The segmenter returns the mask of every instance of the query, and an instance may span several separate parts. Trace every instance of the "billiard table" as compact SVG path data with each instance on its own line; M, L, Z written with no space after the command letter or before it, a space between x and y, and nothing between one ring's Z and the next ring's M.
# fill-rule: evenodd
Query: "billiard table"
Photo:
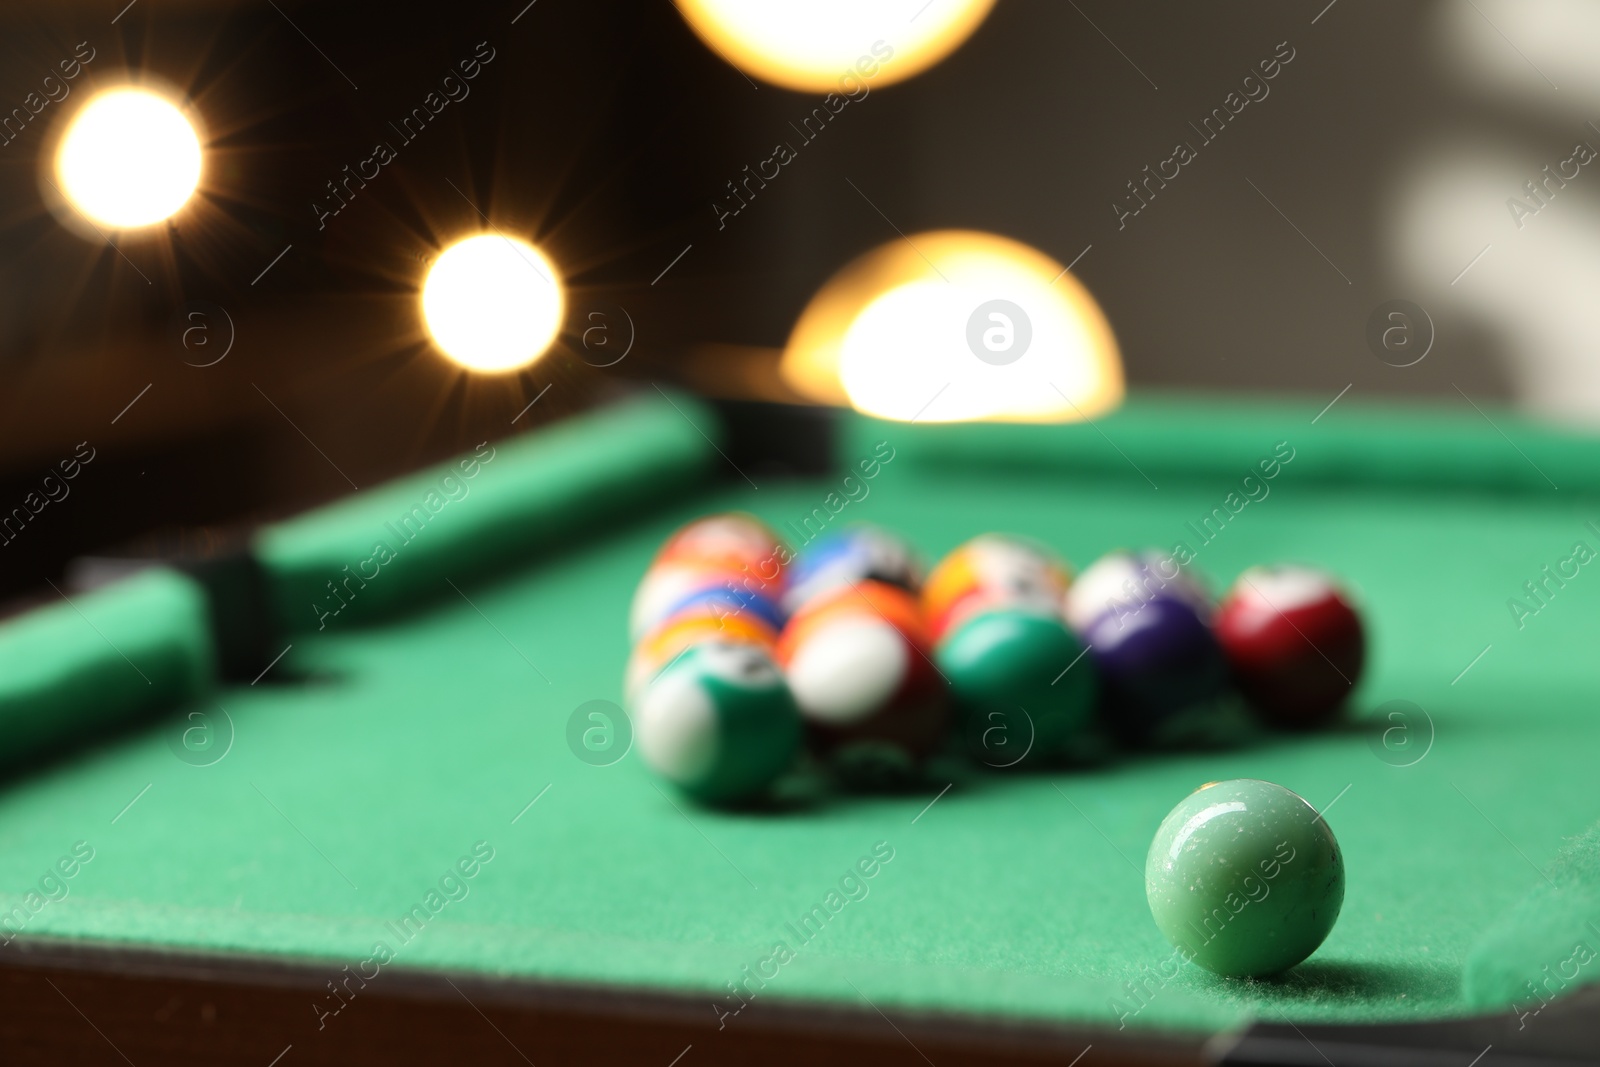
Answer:
M0 1041L9 1062L300 1064L442 1059L458 1062L810 1062L827 1055L900 1063L1032 1062L1513 1064L1591 1062L1600 1043L1600 1004L1581 988L1600 974L1599 716L1600 440L1524 421L1507 412L1342 400L1137 395L1101 421L1067 426L885 423L848 413L732 410L650 388L636 396L256 531L236 558L154 565L0 625L0 745L8 770L0 800ZM805 772L753 809L700 808L662 786L639 761L621 702L629 598L657 546L682 521L726 508L753 511L796 544L855 520L899 530L932 559L982 530L1038 537L1080 566L1118 546L1172 549L1217 590L1258 561L1306 561L1340 574L1363 610L1370 638L1369 663L1346 722L1312 734L1248 730L1202 747L1102 754L1069 767L1004 771L952 755L910 788L852 796ZM1144 856L1162 816L1202 782L1262 778L1293 788L1321 811L1346 854L1343 914L1320 952L1275 980L1226 980L1171 960L1144 899Z

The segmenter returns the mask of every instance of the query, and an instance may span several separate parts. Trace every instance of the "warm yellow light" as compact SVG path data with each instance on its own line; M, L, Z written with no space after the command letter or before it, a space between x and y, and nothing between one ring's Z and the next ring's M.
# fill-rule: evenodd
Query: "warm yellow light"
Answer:
M76 209L100 225L121 229L145 226L167 219L185 205L198 185L202 167L201 142L192 123L171 100L149 89L131 87L107 91L93 98L74 116L62 140L55 162L62 193Z
M495 233L475 236L456 243L440 255L428 273L422 292L423 315L428 329L439 348L453 360L469 369L486 372L512 371L532 363L546 351L560 329L564 313L564 297L555 268L539 250L519 239Z
M877 417L928 422L974 420L1025 421L1073 421L1094 417L1119 405L1125 388L1118 346L1105 316L1089 292L1055 260L1021 243L977 231L936 231L894 241L849 263L818 292L796 323L783 356L783 377L801 392L822 402L847 403Z
M718 54L749 75L786 88L810 92L837 91L855 96L863 89L901 81L937 63L967 39L987 15L995 0L932 0L924 6L910 0L677 0L677 6L696 33Z

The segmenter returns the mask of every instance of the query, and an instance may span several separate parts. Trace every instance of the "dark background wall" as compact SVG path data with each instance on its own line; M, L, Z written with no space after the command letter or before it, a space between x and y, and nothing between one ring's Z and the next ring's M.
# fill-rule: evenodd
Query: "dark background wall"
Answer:
M1498 340L1468 318L1440 318L1436 352L1415 368L1386 367L1367 348L1362 331L1377 303L1411 295L1396 272L1385 219L1398 171L1434 129L1473 120L1476 107L1440 76L1428 39L1435 5L1356 0L1195 4L1003 0L969 43L932 71L854 101L737 216L720 220L712 203L818 102L816 98L750 83L699 43L666 0L274 4L27 0L0 9L0 107L10 108L82 40L97 51L75 94L133 65L186 90L208 123L207 199L176 228L114 248L66 229L45 209L38 176L49 142L50 109L0 156L0 510L8 509L81 440L97 448L95 463L4 552L0 593L31 588L75 553L128 541L204 541L580 408L648 381L778 395L770 357L812 291L846 259L906 231L962 225L1016 236L1068 263L1102 302L1120 338L1131 387L1305 393L1317 407L1350 383L1358 394L1510 395ZM430 257L455 236L482 229L484 219L542 244L572 285L566 346L512 378L471 379L432 354L421 332L415 294ZM471 87L410 144L389 128L483 41L495 54ZM399 156L320 229L312 202L379 138L397 143ZM1262 61L1287 47L1295 57L1210 145L1191 129ZM1198 154L1139 214L1119 222L1112 205L1181 139ZM178 340L190 302L202 300L219 344L230 322L234 345L221 363ZM594 312L621 332L618 309L633 323L634 347L620 364L580 342Z

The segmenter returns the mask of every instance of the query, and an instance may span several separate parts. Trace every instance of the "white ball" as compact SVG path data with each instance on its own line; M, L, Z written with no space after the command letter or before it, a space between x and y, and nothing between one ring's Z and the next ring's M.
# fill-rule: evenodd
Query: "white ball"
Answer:
M793 652L787 665L788 680L803 717L829 726L844 726L870 716L891 698L907 676L911 651L902 635L886 620L864 617L842 619L818 629Z

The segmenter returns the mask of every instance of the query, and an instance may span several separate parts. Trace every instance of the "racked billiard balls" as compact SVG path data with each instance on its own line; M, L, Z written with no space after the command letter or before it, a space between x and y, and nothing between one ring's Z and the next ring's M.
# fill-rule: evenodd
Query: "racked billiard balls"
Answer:
M976 613L955 625L936 645L936 661L948 681L970 752L984 764L1001 769L1026 761L1035 765L1075 754L1091 722L1097 685L1095 668L1084 654L1084 646L1057 613L1024 607L1000 607Z
M633 710L633 724L641 757L655 772L693 798L709 804L734 804L755 799L795 763L802 744L802 724L792 694L769 652L761 646L713 640L692 646L648 684Z
M1344 895L1344 870L1340 849L1325 820L1302 797L1279 785L1251 778L1206 784L1179 803L1160 825L1149 850L1146 866L1146 893L1155 923L1183 957L1225 977L1262 977L1282 972L1304 960L1323 943L1339 915Z
M1242 695L1262 719L1275 725L1304 728L1326 723L1337 715L1361 675L1365 657L1365 638L1361 619L1332 577L1320 571L1300 566L1255 567L1240 576L1222 602L1214 628Z
M812 747L848 778L866 780L893 778L913 769L937 749L947 732L949 714L946 684L932 664L930 647L914 594L895 586L868 580L835 589L797 610L780 636L776 651L806 726Z

